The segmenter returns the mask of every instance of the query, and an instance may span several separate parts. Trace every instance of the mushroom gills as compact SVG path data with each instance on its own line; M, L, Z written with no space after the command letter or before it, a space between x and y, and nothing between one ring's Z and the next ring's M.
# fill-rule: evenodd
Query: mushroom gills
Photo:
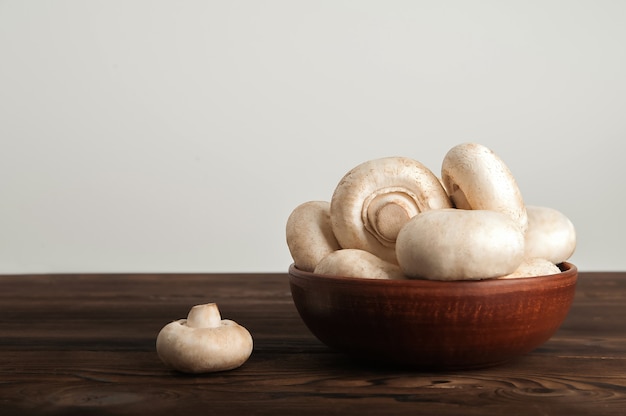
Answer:
M397 235L405 224L418 213L429 210L452 207L450 200L440 180L423 164L413 159L402 157L387 157L367 161L351 169L339 182L330 201L330 216L333 232L341 248L346 249L358 249L370 252L385 261L397 264L395 249Z

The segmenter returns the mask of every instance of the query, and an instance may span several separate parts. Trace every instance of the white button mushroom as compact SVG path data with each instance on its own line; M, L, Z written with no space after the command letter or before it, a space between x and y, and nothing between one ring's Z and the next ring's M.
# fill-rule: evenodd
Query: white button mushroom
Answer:
M326 201L308 201L296 207L292 212L288 218L286 226L286 236L287 244L296 267L301 270L306 271L313 271L315 267L321 259L330 253L341 248L333 233L330 221L330 203Z
M165 364L181 372L194 373L204 373L230 370L240 366L250 357L253 346L253 341L249 332L242 326L231 320L222 320L218 307L215 303L192 306L187 318L172 322L162 328L158 335L156 342L157 354Z
M402 229L398 235L396 247L398 261L403 273L409 277L436 280L473 280L499 277L514 272L524 259L524 236L517 223L508 216L499 212L486 210L440 209L421 213L411 219Z
M398 157L388 157L364 162L351 170L339 182L332 196L330 210L331 222L334 234L341 247L365 250L388 262L397 263L395 252L396 237L404 224L417 213L433 209L450 208L452 205L438 178L423 164L410 158Z
M342 249L329 254L320 261L314 271L317 274L322 274L349 277L356 277L378 279L406 279L398 265L387 262L366 251L358 249Z
M558 266L546 259L538 258L526 258L513 273L500 277L500 279L507 279L531 277L550 275L560 273L561 271Z
M528 215L528 229L525 236L526 242L526 256L531 258L536 257L544 258L555 264L558 264L569 259L574 252L576 247L576 232L573 224L568 217L561 212L555 209L547 207L529 205L526 207Z
M442 181L456 208L465 209L491 210L501 212L511 217L519 226L522 231L527 230L527 214L522 196L516 181L508 167L494 152L481 144L471 143L463 143L451 148L445 156L442 165Z

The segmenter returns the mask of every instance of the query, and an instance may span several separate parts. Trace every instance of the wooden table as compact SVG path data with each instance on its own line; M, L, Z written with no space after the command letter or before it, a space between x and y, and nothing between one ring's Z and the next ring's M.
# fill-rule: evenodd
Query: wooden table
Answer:
M499 367L473 371L445 372L422 372L364 364L328 349L309 333L293 307L286 274L121 274L0 276L0 415L194 415L348 415L353 414L402 415L409 414L518 416L523 415L626 415L626 273L580 273L575 302L565 323L551 340L526 356ZM243 366L233 371L196 376L180 374L166 368L156 355L155 338L162 327L172 320L185 317L191 305L216 301L224 317L237 321L252 333L255 343L253 354Z

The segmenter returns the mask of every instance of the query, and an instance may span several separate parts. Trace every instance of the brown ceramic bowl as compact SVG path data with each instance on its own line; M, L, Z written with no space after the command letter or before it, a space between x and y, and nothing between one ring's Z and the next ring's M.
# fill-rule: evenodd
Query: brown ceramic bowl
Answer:
M578 270L572 263L563 263L559 274L528 278L472 281L384 280L320 275L299 270L292 264L289 269L289 282L294 303L304 323L321 342L332 348L369 361L383 362L428 369L468 369L497 365L528 353L548 340L556 331L567 316L574 297Z

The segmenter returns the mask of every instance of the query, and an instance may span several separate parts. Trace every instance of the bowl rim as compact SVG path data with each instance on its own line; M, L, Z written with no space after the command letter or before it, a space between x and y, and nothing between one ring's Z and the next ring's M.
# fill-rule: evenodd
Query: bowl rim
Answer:
M428 288L442 287L444 285L465 286L475 288L484 288L489 287L525 285L530 282L534 284L548 283L549 282L553 283L560 279L569 280L577 275L578 271L577 267L572 263L565 261L556 265L561 269L561 273L554 274L506 279L494 278L474 280L452 280L406 279L381 279L343 276L323 274L318 274L298 269L294 263L290 264L288 271L290 278L297 278L311 281L314 280L324 281L328 283L344 284L349 285L353 284L362 285L396 287L411 287L415 288L419 287Z

